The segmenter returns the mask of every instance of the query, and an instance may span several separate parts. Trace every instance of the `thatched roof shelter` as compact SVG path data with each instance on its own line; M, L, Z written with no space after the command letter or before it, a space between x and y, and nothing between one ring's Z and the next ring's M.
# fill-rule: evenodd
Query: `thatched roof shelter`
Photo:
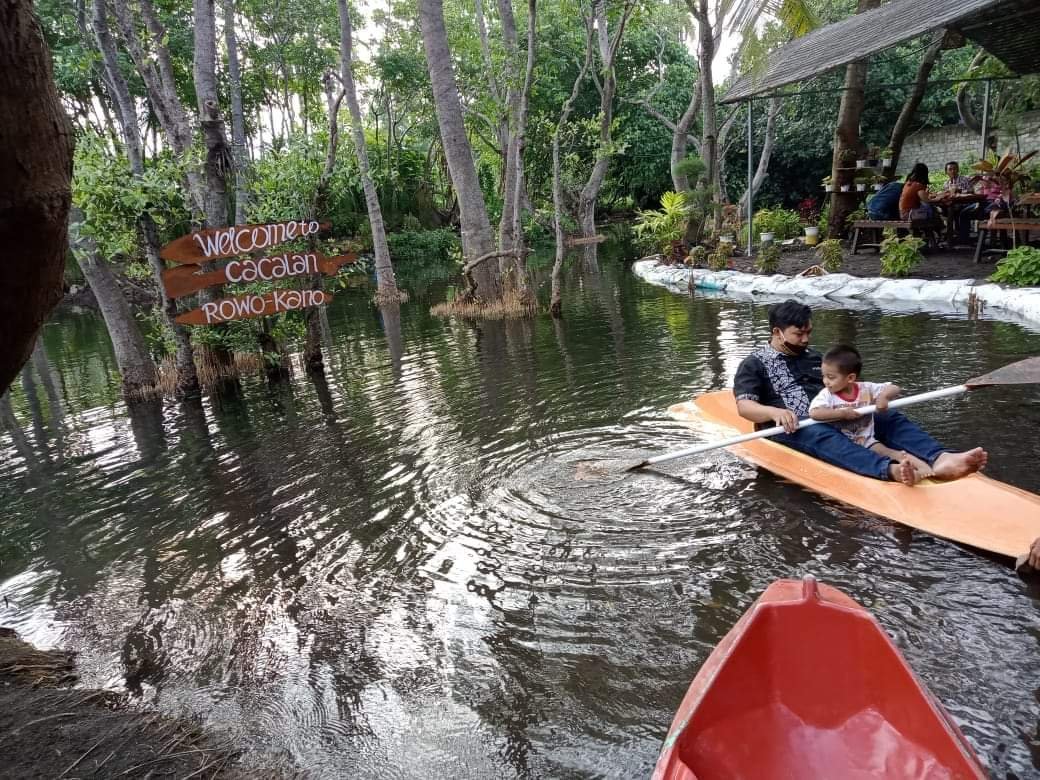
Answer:
M743 75L727 92L722 103L740 102L756 96L775 93L780 87L801 81L867 57L875 53L934 30L947 29L958 33L979 45L1020 75L1040 72L1040 0L893 0L884 5L816 30L789 43L771 55L763 72Z

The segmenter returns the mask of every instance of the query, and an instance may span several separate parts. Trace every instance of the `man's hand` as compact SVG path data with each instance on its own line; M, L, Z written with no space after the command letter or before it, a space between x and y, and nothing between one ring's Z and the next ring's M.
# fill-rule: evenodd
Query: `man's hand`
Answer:
M786 433L791 434L797 430L799 421L796 415L791 411L787 409L774 409L772 415L773 422L777 425L782 425Z
M877 411L886 411L889 406L889 398L885 394L881 394L876 400L875 404Z
M1028 564L1035 570L1040 571L1040 538L1037 538L1032 544L1028 556Z
M841 412L841 419L846 420L857 420L860 416L854 407L844 407L840 410Z

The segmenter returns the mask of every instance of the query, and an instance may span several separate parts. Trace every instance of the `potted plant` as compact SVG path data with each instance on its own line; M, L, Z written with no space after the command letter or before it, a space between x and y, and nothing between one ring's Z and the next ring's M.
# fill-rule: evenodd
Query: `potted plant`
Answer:
M823 178L822 181L823 186L826 192L834 192L834 186L832 182L832 177L829 175Z
M870 174L862 173L856 176L854 180L857 192L865 192L868 185L874 177Z
M886 148L881 151L881 168L892 168L892 159L894 155L894 151L890 148Z
M760 245L764 246L773 244L774 239L774 232L761 232L760 235Z
M843 194L844 193L850 192L852 184L845 183L847 184L844 184L840 185L840 190Z
M879 176L874 176L872 180L872 184L871 189L876 192L880 191L883 187L884 183L883 177Z
M839 153L839 160L844 167L848 167L857 159L857 153L854 149L846 148Z
M808 225L804 227L805 237L805 244L808 246L814 246L818 243L819 235L819 227L815 225Z

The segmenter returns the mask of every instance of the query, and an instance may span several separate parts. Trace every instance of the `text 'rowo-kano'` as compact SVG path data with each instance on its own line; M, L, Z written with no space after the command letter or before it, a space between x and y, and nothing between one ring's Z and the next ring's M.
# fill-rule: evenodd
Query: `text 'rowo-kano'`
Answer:
M259 317L325 304L332 300L332 295L319 290L299 290L285 289L262 294L252 294L232 297L204 303L198 308L177 317L175 321L181 324L200 325L209 325L224 322Z

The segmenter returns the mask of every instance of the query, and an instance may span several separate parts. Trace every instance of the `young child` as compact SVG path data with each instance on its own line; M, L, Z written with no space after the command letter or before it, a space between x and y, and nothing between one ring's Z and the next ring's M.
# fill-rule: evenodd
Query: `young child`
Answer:
M905 483L911 484L932 474L930 465L906 452L891 449L875 439L873 414L861 415L854 410L874 403L879 411L887 410L889 402L901 395L901 389L896 384L864 382L857 380L863 368L861 356L855 348L847 345L837 345L823 355L821 371L824 387L810 403L809 414L815 420L835 423L840 430L853 441L901 464L909 464L914 473Z

